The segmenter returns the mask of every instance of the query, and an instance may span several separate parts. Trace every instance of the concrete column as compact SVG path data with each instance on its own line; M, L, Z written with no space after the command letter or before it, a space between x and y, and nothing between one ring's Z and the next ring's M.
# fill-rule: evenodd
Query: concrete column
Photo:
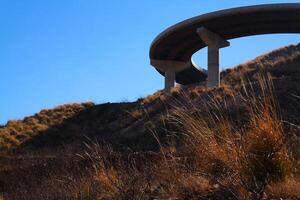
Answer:
M208 75L207 86L210 87L219 87L220 83L220 79L219 64L219 49L217 46L213 45L209 45L208 48Z
M164 90L165 94L171 94L171 88L173 88L175 84L175 72L172 68L168 68L167 70L166 68L165 75L165 86Z
M151 59L150 62L151 65L158 69L160 70L158 71L164 72L165 80L165 84L164 93L168 95L169 94L171 93L171 89L174 87L175 83L175 74L188 68L190 68L191 64L191 61L185 61L167 60L163 60Z
M207 86L210 87L219 87L220 83L219 59L219 49L230 45L230 43L221 37L217 34L209 30L204 27L201 27L197 29L197 33L203 42L207 45L208 49L208 73Z

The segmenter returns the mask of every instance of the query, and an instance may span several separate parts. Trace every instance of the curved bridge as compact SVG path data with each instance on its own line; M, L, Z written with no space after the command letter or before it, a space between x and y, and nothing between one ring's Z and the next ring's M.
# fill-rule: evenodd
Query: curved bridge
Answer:
M228 9L201 15L181 22L167 29L155 38L151 45L150 54L151 65L155 67L159 73L165 76L165 92L169 93L175 82L185 85L204 81L208 79L206 84L210 87L218 86L220 81L219 74L219 49L230 45L227 40L242 37L254 35L276 33L300 33L300 3L290 3L288 4L271 4L251 6ZM208 48L208 68L207 72L195 65L191 58L194 53L207 46Z

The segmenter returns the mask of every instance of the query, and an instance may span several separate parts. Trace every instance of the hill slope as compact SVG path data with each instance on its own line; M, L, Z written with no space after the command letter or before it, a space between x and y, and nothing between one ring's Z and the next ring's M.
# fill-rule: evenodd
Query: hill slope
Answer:
M170 98L163 98L160 91L155 94L131 103L110 103L99 105L95 105L92 103L65 105L49 110L43 110L32 117L27 117L22 120L10 121L4 126L0 128L0 151L5 152L14 150L16 152L25 152L29 150L40 151L51 151L66 149L76 149L87 137L93 139L102 139L113 143L120 146L127 146L132 148L153 149L156 143L152 136L147 130L147 122L152 121L157 121L164 113L169 105ZM273 79L279 101L285 120L298 124L300 120L299 116L300 108L297 98L300 94L300 44L297 44L278 49L264 55L258 57L251 61L228 70L221 73L222 81L222 86L219 90L221 96L232 95L237 94L242 88L241 80L256 82L261 74L270 73ZM196 101L204 96L216 92L204 88L203 86L194 85L185 87L177 86L173 91L173 97L178 96L179 93L185 93L191 100Z
M46 109L22 120L13 120L0 127L0 197L6 200L21 199L159 199L167 198L182 199L300 199L300 125L300 43L275 50L246 63L221 72L222 83L220 88L209 89L201 85L178 86L172 90L172 96L165 97L161 91L132 103L109 103L98 105L91 103L64 105L51 109Z

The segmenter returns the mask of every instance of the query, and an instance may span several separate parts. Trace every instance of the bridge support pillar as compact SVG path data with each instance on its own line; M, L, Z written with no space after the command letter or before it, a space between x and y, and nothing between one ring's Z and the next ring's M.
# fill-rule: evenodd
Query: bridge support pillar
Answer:
M165 77L165 85L164 92L166 95L170 95L171 94L171 90L175 85L175 81L176 73L184 70L185 69L189 68L191 65L190 61L186 62L181 61L169 60L161 60L151 59L150 64L164 73Z
M165 94L171 94L171 90L175 85L175 72L172 68L168 68L165 72L165 86L164 90Z
M202 27L197 29L197 33L202 40L208 47L208 73L207 86L210 87L219 87L220 83L220 79L219 60L219 49L222 48L229 46L230 44L229 42L221 37L215 33L212 32L204 27Z
M208 73L207 86L210 87L219 87L220 83L220 79L219 62L219 48L215 46L208 46Z

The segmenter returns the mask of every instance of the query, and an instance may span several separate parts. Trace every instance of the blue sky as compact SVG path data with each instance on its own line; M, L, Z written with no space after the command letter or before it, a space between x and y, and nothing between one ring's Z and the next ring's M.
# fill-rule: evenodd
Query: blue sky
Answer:
M252 0L254 1L235 0L231 1L215 0L204 1L200 0L87 0L0 0L0 68L1 72L0 85L0 124L4 124L10 119L19 119L37 112L44 108L50 108L62 104L76 102L92 101L96 103L126 101L133 101L140 97L151 94L163 87L163 78L150 66L148 57L149 47L153 39L166 28L180 21L194 16L221 9L247 5L270 3L278 3L282 1ZM282 34L249 37L231 40L231 46L221 51L221 64L223 68L230 67L253 58L272 49L293 43L300 43L300 35ZM206 61L205 50L195 54L195 59L200 66L206 67ZM285 3L298 1L284 1Z

